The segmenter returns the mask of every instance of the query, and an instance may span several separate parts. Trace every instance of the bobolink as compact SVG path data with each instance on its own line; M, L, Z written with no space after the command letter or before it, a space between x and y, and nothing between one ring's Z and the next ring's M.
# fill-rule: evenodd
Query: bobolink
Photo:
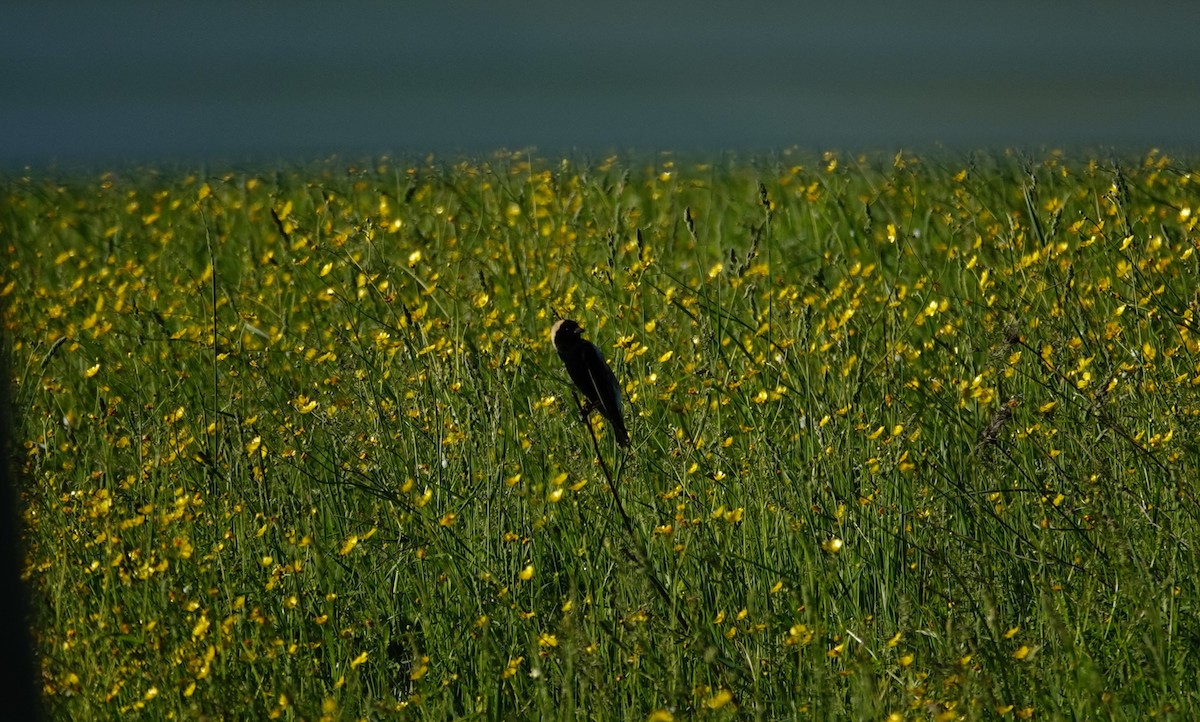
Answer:
M582 337L582 328L573 320L564 319L556 322L551 329L552 336L556 349L566 368L571 379L588 400L584 408L585 419L592 409L598 410L612 425L618 445L628 448L630 441L622 416L620 386L613 372L596 346Z

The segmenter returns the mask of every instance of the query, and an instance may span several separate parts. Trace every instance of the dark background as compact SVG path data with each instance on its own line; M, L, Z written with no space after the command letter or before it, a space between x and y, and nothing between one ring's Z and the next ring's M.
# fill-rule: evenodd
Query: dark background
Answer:
M802 4L766 3L399 2L395 3L217 2L200 3L47 3L4 9L0 24L0 164L204 157L280 157L387 152L480 151L496 148L677 150L787 146L881 148L904 146L1087 145L1192 148L1200 125L1200 3L1032 2L882 2Z
M441 2L333 3L217 0L210 2L25 3L0 11L0 166L100 160L248 156L264 158L387 152L480 151L497 148L678 150L785 146L879 148L928 146L1072 145L1193 148L1200 125L1200 3L1106 2L880 2L802 4L757 2Z

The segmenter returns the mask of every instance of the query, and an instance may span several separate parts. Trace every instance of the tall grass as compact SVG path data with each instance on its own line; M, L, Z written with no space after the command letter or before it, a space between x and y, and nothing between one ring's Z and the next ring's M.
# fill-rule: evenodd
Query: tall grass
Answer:
M0 282L14 354L28 557L46 699L61 718L231 719L840 717L902 719L1066 719L1187 718L1200 706L1197 532L1197 181L1190 166L1157 153L1118 160L1010 153L914 157L785 152L770 156L542 158L519 154L460 160L341 162L257 171L130 168L97 176L40 174L5 178L0 230L9 257ZM557 317L576 318L608 356L624 386L633 452L620 451L597 416L584 428L547 331Z

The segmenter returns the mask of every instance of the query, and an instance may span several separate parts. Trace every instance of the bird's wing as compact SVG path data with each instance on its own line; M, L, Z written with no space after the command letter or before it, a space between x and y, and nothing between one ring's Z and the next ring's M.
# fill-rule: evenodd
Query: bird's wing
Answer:
M593 344L589 344L594 355L594 359L599 362L587 365L589 369L595 369L599 377L590 379L598 392L606 388L611 389L615 396L616 406L615 412L620 413L622 401L622 395L619 382L600 349Z

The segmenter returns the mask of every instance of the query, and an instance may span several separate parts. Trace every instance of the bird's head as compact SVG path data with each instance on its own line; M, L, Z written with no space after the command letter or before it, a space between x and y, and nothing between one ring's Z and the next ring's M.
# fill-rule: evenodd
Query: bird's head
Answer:
M568 319L561 319L554 324L551 329L552 339L556 347L560 349L569 347L579 341L582 337L583 330L576 321Z

